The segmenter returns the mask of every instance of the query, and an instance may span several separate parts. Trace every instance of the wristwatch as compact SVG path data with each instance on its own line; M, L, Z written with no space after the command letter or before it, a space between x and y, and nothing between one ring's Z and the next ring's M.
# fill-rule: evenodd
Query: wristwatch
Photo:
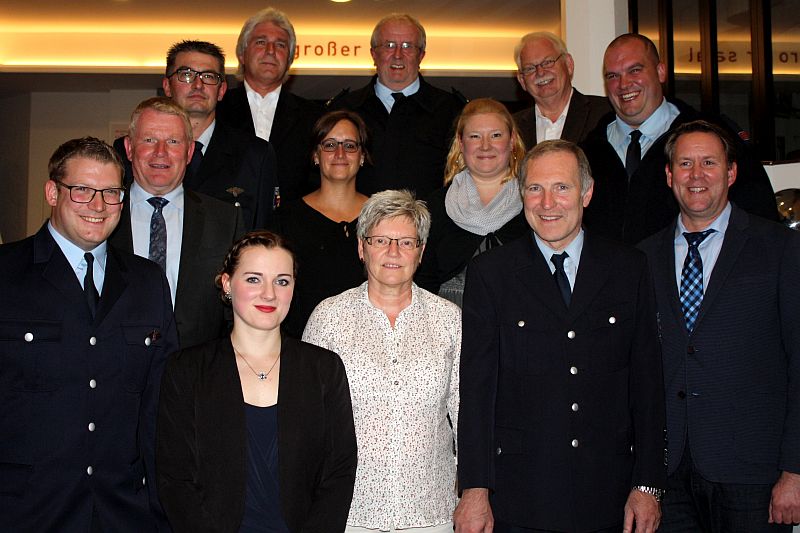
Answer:
M652 495L655 498L657 502L661 502L665 490L662 489L640 485L632 487L636 490Z

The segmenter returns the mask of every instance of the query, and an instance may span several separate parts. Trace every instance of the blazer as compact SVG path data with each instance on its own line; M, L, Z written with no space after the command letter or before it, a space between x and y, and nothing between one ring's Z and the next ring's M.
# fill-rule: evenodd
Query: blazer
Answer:
M229 331L226 311L214 282L229 248L244 232L240 210L214 198L184 188L184 211L182 245L174 308L180 346L183 348L218 338ZM126 198L120 223L109 240L116 246L129 252L133 252L133 243L129 204Z
M574 88L560 138L576 143L582 142L597 125L601 118L611 111L611 107L606 97L590 95L585 95ZM512 115L518 130L528 150L537 144L535 109L533 105Z
M158 418L157 461L158 491L171 526L176 533L237 532L244 514L247 459L247 438L243 395L232 345L228 336L178 353L170 359L163 380ZM278 440L280 501L284 519L291 533L329 533L344 531L353 492L357 459L356 442L349 388L343 362L332 352L285 336L282 341L278 404Z
M679 108L680 113L670 126L668 131L655 141L644 155L640 164L633 176L629 180L623 163L607 139L606 128L616 118L613 113L607 115L581 145L589 161L595 182L592 199L584 214L584 225L595 232L631 244L635 244L672 223L679 211L671 189L667 186L665 168L668 162L663 150L670 133L683 123L702 118L716 124L729 132L735 144L738 163L737 180L730 189L730 199L747 211L772 220L778 221L777 208L772 188L764 169L749 147L718 118L702 115L681 101L669 100Z
M338 96L330 104L331 109L349 109L358 113L365 122L368 129L367 149L372 161L361 168L357 177L357 189L365 195L388 189L411 189L421 198L442 187L446 158L453 135L454 121L466 102L456 95L446 92L431 85L420 75L420 87L418 92L394 104L391 115L375 94L376 76L365 86L355 91Z
M721 250L712 272L693 332L688 335L678 297L674 257L675 222L640 245L650 259L656 293L663 357L667 415L668 463L670 474L678 467L688 439L694 464L703 477L713 482L747 484L773 484L783 470L800 474L800 325L795 311L800 297L800 235L776 223L769 222L733 206Z
M155 417L159 383L167 355L178 347L167 279L154 263L108 246L103 289L94 319L92 320L80 282L45 224L36 234L21 241L0 246L0 291L4 304L0 309L0 494L0 530L19 532L53 531L83 533L90 531L95 513L102 529L133 533L158 530L167 526L156 497L154 472Z
M273 146L277 159L277 172L281 202L299 198L319 187L319 176L312 164L312 128L322 113L322 108L317 103L295 95L283 85L277 104L269 142ZM256 134L244 84L228 90L216 110L218 123L223 123L251 134Z
M623 523L623 508L633 485L665 488L664 445L664 397L652 286L644 254L586 232L570 307L566 307L544 257L529 233L510 243L477 256L468 266L464 299L458 446L459 488L488 487L494 516L499 520L529 528L574 532L599 530Z
M205 194L241 208L244 224L247 230L269 227L272 223L273 207L280 197L278 186L275 154L271 144L252 135L217 121L210 141L196 174L191 171L191 167L187 167L183 183L186 188ZM125 164L124 182L129 185L133 180L132 164L127 158L123 137L114 140L114 147Z

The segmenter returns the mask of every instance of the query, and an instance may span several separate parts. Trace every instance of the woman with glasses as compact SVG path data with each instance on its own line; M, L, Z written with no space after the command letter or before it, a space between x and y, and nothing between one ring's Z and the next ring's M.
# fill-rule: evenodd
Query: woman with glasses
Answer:
M311 158L320 171L320 188L301 198L286 204L279 209L277 216L277 230L293 244L298 258L300 282L291 308L283 327L289 335L300 337L310 314L318 303L326 298L358 285L364 280L363 270L358 259L356 229L358 214L368 197L356 191L356 175L368 156L364 148L367 139L366 126L358 115L350 111L333 111L319 118L313 129L315 144Z
M263 230L248 233L231 246L216 281L224 302L232 308L233 328L230 335L177 352L168 361L162 381L158 413L156 444L156 475L160 500L174 533L224 532L255 533L341 533L345 526L356 472L357 452L348 382L341 359L334 353L282 335L279 328L288 311L295 287L295 264L293 254L279 235Z
M364 205L358 219L358 251L367 273L367 282L321 302L311 316L304 332L304 340L337 352L344 362L350 384L359 454L355 488L346 533L404 530L409 533L452 533L452 514L456 501L454 451L458 413L458 381L461 335L461 315L457 306L418 287L412 280L423 254L431 220L424 202L416 200L409 192L389 190L374 194Z
M520 163L525 153L525 148L511 116L503 104L491 98L474 99L465 106L456 123L456 134L451 144L447 160L444 188L434 192L428 200L433 220L425 257L415 279L419 285L461 306L462 302L466 267L472 257L489 249L519 237L529 230L522 213L522 202L515 178Z

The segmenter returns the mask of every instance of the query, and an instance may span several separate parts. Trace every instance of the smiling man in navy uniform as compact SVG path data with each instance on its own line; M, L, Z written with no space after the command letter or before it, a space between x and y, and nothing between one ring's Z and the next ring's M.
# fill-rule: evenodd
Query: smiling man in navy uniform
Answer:
M95 138L81 138L63 143L51 157L44 197L52 209L50 219L34 236L0 247L0 292L5 302L0 314L0 531L31 532L155 531L164 524L155 491L153 458L155 414L161 373L168 354L176 348L177 341L167 280L156 264L113 248L105 242L119 221L125 192L122 188L122 164L112 147Z

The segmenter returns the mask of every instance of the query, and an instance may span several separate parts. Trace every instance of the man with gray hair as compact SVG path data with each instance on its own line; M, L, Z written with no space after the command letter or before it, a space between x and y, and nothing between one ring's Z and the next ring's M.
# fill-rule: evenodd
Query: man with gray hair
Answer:
M515 113L514 118L527 149L544 140L563 139L577 143L581 142L611 108L605 97L582 94L571 85L574 69L574 62L563 41L553 33L541 31L527 34L521 38L514 51L515 60L518 68L517 79L523 89L534 98L534 106Z
M245 22L238 37L236 52L239 63L237 75L243 84L227 91L217 109L217 117L220 121L251 133L271 143L276 153L279 190L278 202L299 198L316 188L312 175L316 174L313 170L310 157L312 128L322 110L313 102L300 97L288 91L284 86L289 76L289 69L295 57L296 43L295 29L284 12L270 7L257 12Z
M664 463L664 398L654 299L645 254L582 230L583 211L593 197L593 182L585 155L574 143L561 140L543 141L525 155L518 177L525 217L533 232L476 257L468 266L464 297L458 447L458 477L463 496L454 515L455 533L586 532L654 532L660 517L659 500L667 481Z
M425 56L426 44L426 31L417 19L407 14L393 13L378 21L371 38L371 53L377 72L371 81L360 89L337 97L330 103L331 109L349 109L358 113L368 126L370 137L368 149L373 161L359 171L357 184L359 191L368 195L385 189L410 189L423 198L443 185L444 168L454 120L465 103L460 95L448 93L429 84L419 73L420 63Z

